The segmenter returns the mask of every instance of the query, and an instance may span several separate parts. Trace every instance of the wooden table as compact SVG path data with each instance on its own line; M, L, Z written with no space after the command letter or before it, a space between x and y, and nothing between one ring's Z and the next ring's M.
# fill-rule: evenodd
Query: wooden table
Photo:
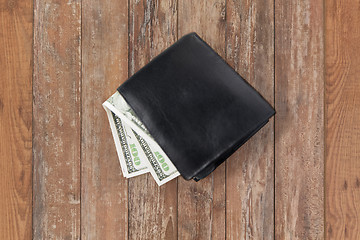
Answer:
M1 79L0 98L0 169L1 173L0 222L0 239L236 239L360 239L360 82L358 78L360 71L360 2L348 0L303 1L289 0L205 0L81 0L74 1L36 0L2 0L0 4L0 75ZM148 174L127 180L123 178L105 113L100 105L131 75L183 35L195 30L232 66L245 78L275 107L277 114L267 125L211 175L197 183L178 178L160 188Z

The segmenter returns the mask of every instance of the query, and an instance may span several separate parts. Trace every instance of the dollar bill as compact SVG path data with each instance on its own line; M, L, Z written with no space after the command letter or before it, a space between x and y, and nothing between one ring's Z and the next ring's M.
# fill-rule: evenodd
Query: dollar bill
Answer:
M171 180L180 175L175 167L170 160L158 145L156 146L150 145L139 135L134 131L133 132L141 147L146 156L146 157L149 162L149 170L151 174L159 186Z
M154 141L153 139L146 128L143 124L139 119L133 110L128 104L125 99L121 96L119 92L115 92L110 98L103 103L103 106L108 108L111 111L121 118L134 129L135 129L140 133L142 133L146 135Z
M137 176L138 175L149 171L159 186L171 180L180 175L176 168L165 153L153 138L133 110L127 103L125 99L116 91L108 100L103 103L103 105L108 114L109 119L111 118L115 119L109 122L111 126L113 121L113 128L117 130L112 132L114 139L119 139L116 144L121 166L123 173L125 172L127 177ZM132 170L133 162L127 153L126 147L130 141L123 138L131 138L131 143L136 147L136 151L140 159L141 163L146 162L146 164L147 168L136 171L136 173L130 174L128 169ZM132 142L133 139L136 139L136 144Z
M124 126L120 118L116 116L112 111L106 110L107 112L112 132L122 171L124 177L132 177L137 176L144 173L149 172L147 161L144 159L146 158L142 151L137 150L142 148L139 144L137 139L132 132L131 128Z

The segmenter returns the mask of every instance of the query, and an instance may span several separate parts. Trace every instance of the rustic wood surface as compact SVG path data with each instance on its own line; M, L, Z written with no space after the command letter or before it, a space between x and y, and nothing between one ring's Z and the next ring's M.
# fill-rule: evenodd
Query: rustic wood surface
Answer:
M120 166L111 136L108 119L101 104L111 95L120 83L127 79L128 73L128 39L127 35L128 27L127 0L116 1L102 0L82 0L82 42L81 46L82 52L82 99L81 116L82 122L81 137L81 239L127 239L128 213L127 209L128 203L128 181L122 176Z
M226 224L226 239L274 239L274 223L273 219L274 209L274 121L273 117L269 123L236 152L226 163ZM259 0L253 1L234 0L227 2L226 16L227 21L226 44L226 60L253 86L267 99L270 104L274 105L274 20L273 1L263 1Z
M275 122L275 239L324 239L324 234L324 143L324 96L323 19L323 2L307 0L301 1L275 0L275 108L277 112Z
M2 174L0 205L0 239L247 239L360 239L360 147L360 83L357 78L359 72L360 2L347 0L303 1L274 0L270 1L220 0L197 1L183 0L123 0L25 1L0 0L0 61L1 65L0 112L0 169ZM196 183L178 178L159 188L149 174L129 179L123 178L105 112L101 105L121 83L182 36L193 31L197 32L233 67L243 76L275 107L277 114L269 123L208 177Z
M326 214L326 239L360 239L360 82L359 78L360 72L360 48L359 44L360 34L360 1L354 1L342 0L338 1L330 0L326 2L325 15L326 50L325 52L326 76L326 147L326 182L325 186L326 196L325 210Z
M0 116L0 229L0 239L31 239L32 235L32 231L31 227L32 223L32 165L32 36L33 8L32 1L26 0L25 1L13 2L0 1Z
M81 131L81 1L67 2L66 1L34 1L34 63L33 86L33 238L38 239L80 239L80 202L81 190L80 181Z
M128 208L129 214L129 239L177 239L177 180L174 180L159 188L149 173L135 178L129 179L129 204ZM176 41L177 35L176 27L177 23L177 3L175 0L165 1L147 1L130 0L129 5L129 76L133 74L171 44Z

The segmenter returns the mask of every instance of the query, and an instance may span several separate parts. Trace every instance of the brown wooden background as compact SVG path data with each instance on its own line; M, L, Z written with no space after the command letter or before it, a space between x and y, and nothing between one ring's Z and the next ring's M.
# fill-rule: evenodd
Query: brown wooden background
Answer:
M360 239L360 78L360 0L265 0L68 0L0 0L0 177L0 239L270 239ZM159 188L149 174L127 180L122 177L109 126L101 103L111 95L121 83L150 60L183 35L193 31L197 32L275 107L277 114L263 129L207 178L197 183L179 178Z

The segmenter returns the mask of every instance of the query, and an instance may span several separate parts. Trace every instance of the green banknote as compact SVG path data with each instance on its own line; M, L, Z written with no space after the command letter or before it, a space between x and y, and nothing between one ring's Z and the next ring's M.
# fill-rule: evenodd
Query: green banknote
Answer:
M171 180L180 175L179 173L166 154L151 136L146 128L136 115L135 113L122 96L116 91L108 100L103 103L103 106L107 112L121 166L124 176L131 177L139 175L149 171L159 186ZM136 155L136 157L132 156L132 150Z
M123 124L120 118L116 116L113 112L107 110L107 112L113 136L121 167L123 176L128 177L133 177L144 173L149 172L147 162L145 159L145 156L142 151L138 151L141 147L138 142L137 139L133 133L130 128L126 128Z
M179 175L179 173L175 167L170 160L158 145L150 145L139 135L134 131L133 132L137 139L148 161L149 165L149 170L151 174L157 183L161 185L171 180Z

